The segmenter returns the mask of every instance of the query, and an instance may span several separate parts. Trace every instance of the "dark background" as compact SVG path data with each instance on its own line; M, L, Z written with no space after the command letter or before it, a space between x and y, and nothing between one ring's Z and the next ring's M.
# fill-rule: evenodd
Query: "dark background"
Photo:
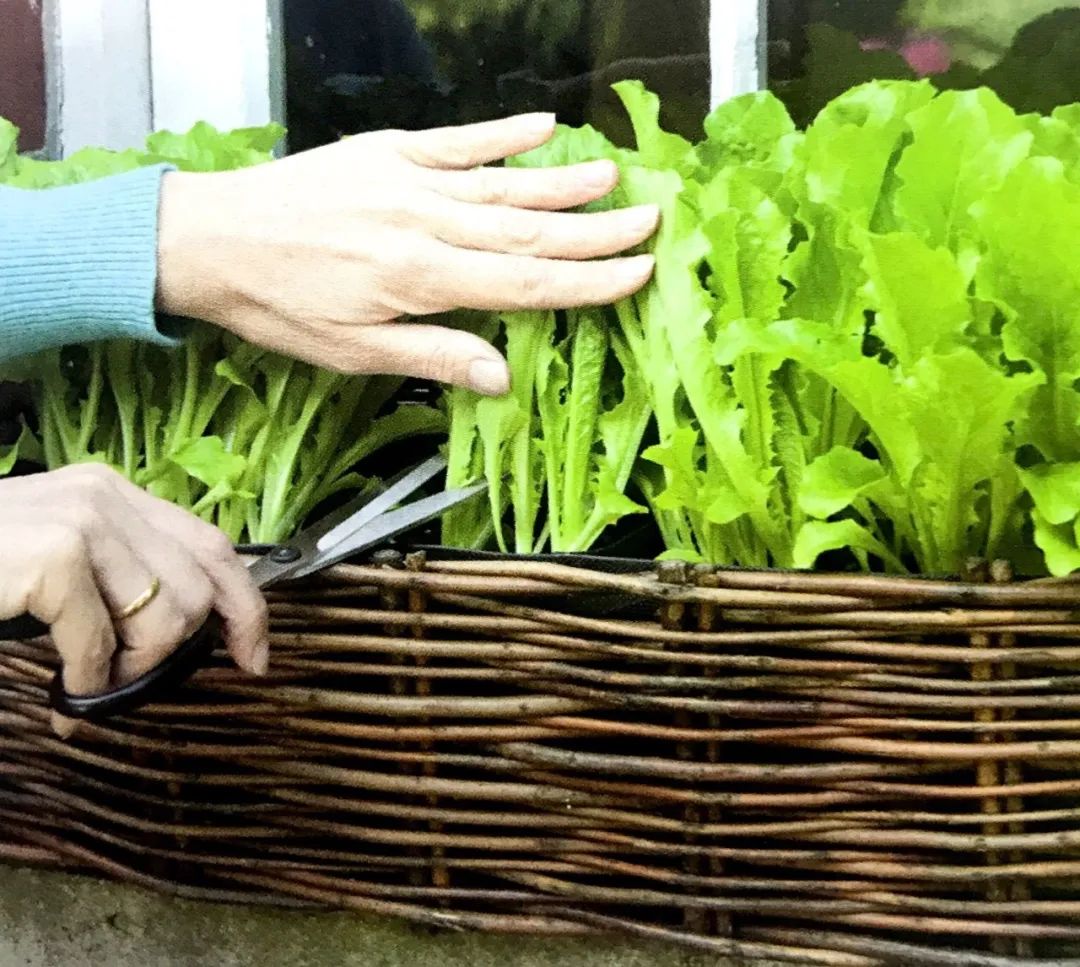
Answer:
M292 151L330 142L344 134L390 127L413 129L494 118L522 111L551 110L566 124L593 123L620 141L630 134L610 84L625 78L641 78L662 97L665 124L694 137L709 106L708 0L479 0L473 4L451 0L286 0L287 114Z

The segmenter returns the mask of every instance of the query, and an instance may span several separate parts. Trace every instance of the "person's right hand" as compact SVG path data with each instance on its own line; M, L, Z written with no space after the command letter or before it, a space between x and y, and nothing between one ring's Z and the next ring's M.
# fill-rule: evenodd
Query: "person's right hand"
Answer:
M70 695L94 695L132 681L151 670L200 627L213 609L224 619L227 650L238 666L253 674L265 674L268 661L268 607L227 537L219 530L170 503L151 496L103 465L83 464L45 473L0 481L0 531L5 545L0 558L0 621L28 613L48 625L62 662L64 687ZM127 619L113 618L150 587L156 577L161 588L149 604ZM72 731L61 719L56 725L63 734Z
M600 198L614 189L619 173L611 160L542 170L485 166L544 144L554 132L552 115L526 115L500 121L417 132L387 131L365 134L278 161L236 171L209 174L169 173L163 180L159 242L159 308L168 313L205 319L264 347L338 371L420 376L498 396L509 388L506 364L494 348L473 334L405 319L442 313L457 308L488 310L561 308L612 303L641 289L653 271L652 255L610 258L648 239L660 218L656 205L587 214L562 211Z

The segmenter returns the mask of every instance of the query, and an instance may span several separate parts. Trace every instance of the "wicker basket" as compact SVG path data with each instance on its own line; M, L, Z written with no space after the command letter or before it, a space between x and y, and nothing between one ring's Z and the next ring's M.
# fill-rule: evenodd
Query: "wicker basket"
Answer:
M365 566L346 566L273 594L273 658L270 676L257 684L220 664L201 673L177 699L62 742L50 735L45 691L54 659L45 645L0 643L0 858L84 869L175 893L229 900L343 907L396 915L447 928L563 933L623 930L758 961L839 965L1080 963L1080 581L1012 582L1007 567L974 568L965 582L722 570L669 565L629 574L541 561L459 560L385 552Z

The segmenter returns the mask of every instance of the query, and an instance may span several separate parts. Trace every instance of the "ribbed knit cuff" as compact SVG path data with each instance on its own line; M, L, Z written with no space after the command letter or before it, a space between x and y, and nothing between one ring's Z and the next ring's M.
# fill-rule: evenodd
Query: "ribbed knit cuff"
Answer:
M154 308L157 268L157 236L161 178L171 166L157 165L78 185L42 190L0 189L0 359L10 359L55 346L126 337L170 346L176 342L160 332L155 323Z

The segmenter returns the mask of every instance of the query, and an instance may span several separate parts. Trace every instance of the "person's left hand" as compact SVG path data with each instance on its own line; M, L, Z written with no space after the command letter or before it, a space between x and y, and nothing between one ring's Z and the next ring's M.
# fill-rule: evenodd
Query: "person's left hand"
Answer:
M460 308L504 310L572 307L612 303L641 289L652 273L653 256L609 258L646 240L655 230L659 215L656 206L583 214L562 211L597 199L614 189L619 174L611 160L547 169L484 167L490 163L533 149L551 139L555 119L549 115L526 115L499 121L419 132L387 131L362 135L262 166L215 174L168 173L163 181L159 246L159 306L168 313L198 317L229 329L245 340L338 371L426 377L496 395L508 390L507 365L494 348L473 334L442 326L398 321Z

